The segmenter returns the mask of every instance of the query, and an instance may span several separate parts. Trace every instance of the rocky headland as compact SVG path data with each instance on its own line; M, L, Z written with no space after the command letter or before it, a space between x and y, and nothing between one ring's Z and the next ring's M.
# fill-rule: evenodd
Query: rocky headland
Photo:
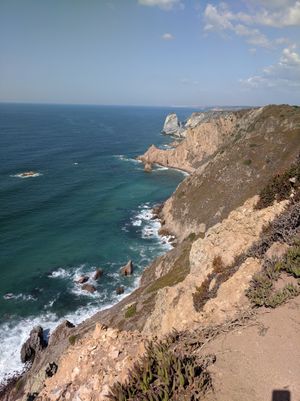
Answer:
M190 173L166 202L154 211L161 218L162 232L176 236L176 243L173 249L157 259L144 271L139 288L112 308L100 312L76 327L65 321L51 334L48 344L44 343L41 328L34 328L22 351L30 366L24 374L12 380L0 393L0 400L83 400L146 400L264 401L272 398L272 391L289 394L293 400L300 399L300 387L297 373L300 368L299 326L300 292L300 106L272 105L259 108L193 114L184 126L173 115L165 120L164 133L181 137L172 149L161 150L153 145L139 159L146 165L156 164L181 169ZM131 262L122 269L123 275L133 267Z

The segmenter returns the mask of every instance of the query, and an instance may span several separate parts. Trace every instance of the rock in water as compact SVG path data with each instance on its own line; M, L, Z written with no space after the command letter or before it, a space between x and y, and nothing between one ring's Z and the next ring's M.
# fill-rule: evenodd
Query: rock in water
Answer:
M119 295L123 294L124 292L124 287L120 286L116 288L116 294Z
M21 351L21 359L22 363L24 363L29 362L27 361L33 362L37 353L43 350L47 345L48 344L44 341L43 334L43 328L40 326L35 326L31 331L29 337L26 341L22 346Z
M174 113L167 115L162 132L167 135L176 135L180 136L181 129L181 125L176 114Z
M85 283L90 279L88 278L90 277L86 276L83 275L79 277L79 279L75 281L76 283L81 284Z
M93 279L96 280L98 280L101 276L102 278L103 272L104 271L100 268L97 268L94 274Z
M89 284L83 284L81 288L85 291L92 293L93 293L97 290L96 289L93 285Z
M129 260L127 264L125 266L121 267L120 272L121 274L125 276L129 276L132 275L133 271L133 264L131 260Z

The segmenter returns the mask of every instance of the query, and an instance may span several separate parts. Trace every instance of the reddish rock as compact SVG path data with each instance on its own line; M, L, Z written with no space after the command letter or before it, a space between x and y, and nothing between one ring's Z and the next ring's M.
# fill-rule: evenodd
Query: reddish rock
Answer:
M98 279L103 276L103 270L101 268L97 268L93 276L94 281L95 280L99 280Z
M93 285L89 284L83 284L81 288L82 288L82 290L92 293L93 293L97 290L96 289Z
M129 260L127 264L125 266L121 267L120 272L121 274L125 276L129 276L132 275L133 271L133 264L131 260Z

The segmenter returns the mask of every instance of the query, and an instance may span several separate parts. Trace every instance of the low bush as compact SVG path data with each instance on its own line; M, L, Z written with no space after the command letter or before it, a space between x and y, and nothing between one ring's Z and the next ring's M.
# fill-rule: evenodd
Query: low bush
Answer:
M289 198L293 190L299 190L300 176L300 155L295 163L286 171L284 173L275 175L262 190L259 195L259 200L256 206L256 209L262 209L271 205L275 200L280 201Z
M136 304L134 304L130 306L126 309L125 316L125 318L129 318L133 317L136 313Z
M73 335L69 336L69 342L72 346L76 343L77 339L77 336L76 335Z
M300 294L300 281L298 280L297 285L287 284L280 290L275 290L274 285L283 271L294 276L294 277L299 278L300 276L300 249L297 245L288 250L282 261L276 263L275 261L266 261L264 265L264 270L260 273L254 276L252 280L249 288L246 292L246 294L253 306L260 307L262 306L274 308L280 305L290 299Z
M211 381L209 375L206 371L206 366L201 364L194 355L185 353L171 349L171 344L175 341L171 337L163 342L152 342L147 346L145 356L137 362L129 373L127 382L124 384L117 382L111 388L107 398L113 401L132 401L136 400L143 401L165 401L172 400L176 401L188 399L192 401L200 400L200 396L205 392L210 385Z

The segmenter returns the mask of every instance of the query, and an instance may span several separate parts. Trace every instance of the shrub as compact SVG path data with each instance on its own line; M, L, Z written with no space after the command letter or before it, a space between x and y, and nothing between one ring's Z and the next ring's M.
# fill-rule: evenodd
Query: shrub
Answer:
M296 245L290 249L288 251L281 262L266 261L264 264L264 271L254 276L252 280L249 288L246 292L246 294L253 306L261 307L262 306L275 308L275 307L300 294L300 284L299 279L297 287L291 284L288 284L280 290L274 290L274 284L278 279L282 271L292 275L297 278L300 277L300 247Z
M113 401L132 401L136 400L147 401L155 401L184 400L187 395L189 400L199 400L199 395L204 392L210 385L211 380L209 375L204 368L208 365L199 363L194 355L190 354L184 354L179 351L174 351L170 347L174 340L171 337L163 342L152 342L147 346L145 356L140 359L129 373L128 377L128 381L124 384L117 382L111 388L107 398Z
M212 263L213 268L213 272L217 274L220 273L221 273L225 270L225 266L221 257L222 256L215 256Z
M262 190L259 195L259 200L256 206L256 209L262 209L271 205L275 200L280 201L289 198L293 189L299 189L300 175L300 156L299 156L296 163L292 165L287 171L282 174L278 174L274 176Z
M69 342L72 346L76 343L77 339L77 335L72 335L70 336L69 337Z
M252 160L251 159L247 159L243 161L243 164L247 166L251 165L252 164Z
M210 298L209 289L210 283L212 279L212 275L209 275L203 283L202 283L200 287L196 287L196 292L192 294L194 307L197 312L201 311L201 310L205 304Z
M130 305L126 310L125 314L125 318L129 318L133 317L136 313L136 304L132 304L134 305Z

